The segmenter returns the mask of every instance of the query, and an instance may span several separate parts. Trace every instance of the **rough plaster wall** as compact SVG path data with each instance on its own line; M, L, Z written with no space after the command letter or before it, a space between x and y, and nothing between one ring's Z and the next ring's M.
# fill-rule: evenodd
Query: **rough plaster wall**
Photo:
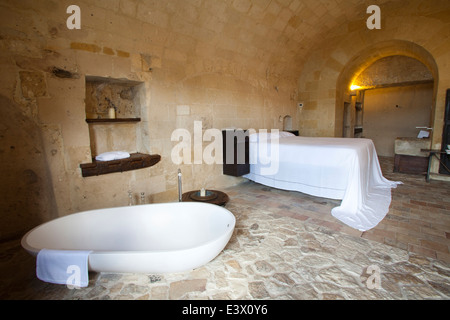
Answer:
M1 178L0 193L1 222L0 227L0 240L14 238L20 236L34 226L57 216L57 210L54 200L49 168L46 161L43 143L39 127L27 117L22 114L14 103L3 96L0 96L0 174Z
M433 91L433 85L420 85L367 90L364 97L364 109L363 136L372 139L375 145L378 155L394 157L394 142L397 137L416 137L419 131L416 127L429 126Z
M127 118L140 117L140 105L136 100L136 96L140 90L136 86L126 82L120 83L109 83L107 78L103 81L102 80L92 81L86 80L86 97L85 102L87 115L91 115L91 118L108 118L108 109L111 107L115 108L116 118Z

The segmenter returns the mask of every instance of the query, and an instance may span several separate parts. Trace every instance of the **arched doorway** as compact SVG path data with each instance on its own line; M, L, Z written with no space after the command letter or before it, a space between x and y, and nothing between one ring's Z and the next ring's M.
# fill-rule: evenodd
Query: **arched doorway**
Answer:
M411 122L412 132L408 135L412 135L419 131L415 126L425 126L431 128L431 134L442 135L441 128L435 133L433 122L437 88L435 84L438 82L438 72L436 64L430 53L420 46L407 41L393 40L391 41L381 42L367 48L358 54L351 60L346 65L338 78L337 84L336 105L336 109L335 118L336 122L335 135L347 137L360 137L365 136L364 127L364 111L363 107L367 89L376 89L376 85L366 84L366 89L363 82L362 84L363 90L355 90L356 88L351 86L356 84L366 70L380 62L384 62L385 67L390 64L385 62L389 60L394 63L409 60L409 63L413 61L416 65L423 65L421 71L425 71L429 73L424 76L423 74L415 79L411 80L400 79L399 83L390 86L386 86L385 91L389 87L403 87L402 89L390 91L405 91L407 86L428 86L429 110L421 117L426 117L428 121L421 120L420 123L426 122L420 125ZM401 111L402 106L394 102L392 105L393 111ZM376 74L377 78L383 78L380 74ZM417 88L412 89L416 92L421 91ZM378 89L382 89L384 85L380 85ZM401 122L401 116L396 120ZM369 94L374 95L375 91L373 91ZM378 68L378 72L384 68ZM391 121L391 115L387 115ZM393 145L393 141L389 142Z
M419 132L429 133L432 121L431 116L434 80L430 70L422 63L416 59L401 55L395 55L379 59L360 73L350 87L355 89L352 98L353 109L348 107L344 114L345 123L344 128L344 136L351 137L363 137L372 139L376 147L378 155L392 157L394 156L394 142L396 138L401 137L407 139L417 137ZM431 140L427 139L423 144L423 149L430 148ZM353 113L354 121L348 125L348 113Z

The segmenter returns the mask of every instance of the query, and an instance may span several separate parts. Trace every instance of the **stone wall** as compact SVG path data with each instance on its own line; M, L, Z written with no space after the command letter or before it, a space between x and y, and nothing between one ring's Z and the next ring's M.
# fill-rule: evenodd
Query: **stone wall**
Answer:
M395 56L389 56L378 60L361 72L355 80L354 84L361 87L387 86L412 84L415 82L424 82L428 81L432 82L434 80L430 70L421 62L413 58L397 55Z
M0 239L11 239L23 234L36 225L58 216L51 179L51 173L46 161L46 153L40 128L26 116L21 113L19 107L8 98L0 95L0 159L1 195L0 200L1 216Z
M5 96L1 108L5 123L1 130L9 132L9 136L2 136L2 166L11 178L3 179L0 190L8 198L2 205L0 238L19 236L27 229L51 218L89 209L127 205L129 189L133 192L136 200L143 191L148 202L177 201L177 169L181 168L183 175L183 187L185 191L204 187L218 189L239 183L241 179L222 175L222 165L190 164L177 165L172 162L171 150L179 141L170 141L174 129L183 128L193 133L194 121L201 121L203 131L210 128L282 128L281 116L289 115L297 122L295 94L296 90L294 78L284 77L267 67L266 57L255 50L247 52L245 48L246 39L235 39L241 29L232 29L234 33L222 39L212 39L224 23L219 20L225 9L230 19L240 20L242 12L222 2L202 4L196 1L147 2L121 1L76 1L81 9L81 29L68 29L66 25L68 1L2 1L0 5L0 62L2 70L0 94ZM98 77L140 83L140 123L99 128L95 144L91 139L93 133L86 121L86 102L92 101L92 96L86 94L86 81ZM161 155L161 161L153 167L134 171L85 178L81 176L80 164L90 162L95 154L114 147ZM25 133L33 136L25 143L13 143L14 139L21 139ZM203 10L210 21L197 21L196 15ZM87 110L90 113L103 113L104 104L96 110ZM183 12L181 16L172 6L177 6ZM16 131L6 129L16 123ZM14 164L18 167L12 171L10 164ZM267 39L259 37L261 44ZM201 28L193 23L202 23Z
M434 81L432 73L424 64L417 60L406 56L396 55L383 58L376 61L361 72L352 83L364 91L362 100L363 110L362 136L373 140L379 156L394 157L394 140L399 137L417 137L419 130L415 127L430 127L433 98L433 91Z
M28 203L21 219L16 212L1 221L7 221L1 236L19 234L28 226L22 222L35 215L30 208L42 198L46 198L43 212L36 221L88 209L127 204L128 189L136 195L144 191L149 201L175 201L177 197L177 169L182 168L184 190L200 188L220 188L238 183L243 180L223 175L221 165L191 164L176 165L171 161L171 150L177 142L170 139L175 129L183 128L193 132L194 121L201 121L202 129L231 127L281 129L285 115L292 116L293 129L299 129L302 135L336 136L342 131L342 109L352 77L376 60L391 55L407 55L424 63L437 81L434 91L433 127L441 129L446 87L450 87L449 69L449 4L447 0L426 1L414 0L403 6L401 1L382 1L382 29L369 31L365 26L367 1L342 2L338 5L333 1L235 0L209 1L187 0L155 1L113 0L79 1L29 0L3 0L0 4L0 93L11 108L1 106L6 118L17 123L19 115L34 128L33 139L14 152L7 153L2 162L21 163L21 172L34 172L37 176L29 180L41 183L41 193L26 198ZM93 155L89 127L86 121L86 78L93 77L118 79L141 83L140 91L141 121L136 125L129 141L136 139L135 150L162 155L162 161L151 168L82 179L79 164L90 162ZM69 29L66 24L68 17L67 8L74 3L81 8L81 29ZM4 194L23 194L19 185L3 182L0 191ZM41 151L39 161L30 159L36 148ZM435 134L432 147L437 148L441 142ZM10 196L7 207L21 199ZM21 137L21 128L10 137ZM297 109L297 102L304 102L304 108Z
M299 115L299 126L304 135L313 136L342 136L344 101L350 101L350 86L355 78L365 69L379 59L391 56L401 55L418 60L426 66L435 81L433 92L432 128L433 126L432 149L440 149L442 134L445 98L445 90L450 87L450 44L446 40L450 35L450 3L446 1L424 2L426 1L409 1L407 5L400 5L397 1L387 2L380 5L382 23L380 30L369 30L366 26L366 19L370 16L361 11L360 20L349 22L344 20L341 25L329 32L322 45L310 51L298 80L299 100L305 104ZM432 168L437 173L437 165Z

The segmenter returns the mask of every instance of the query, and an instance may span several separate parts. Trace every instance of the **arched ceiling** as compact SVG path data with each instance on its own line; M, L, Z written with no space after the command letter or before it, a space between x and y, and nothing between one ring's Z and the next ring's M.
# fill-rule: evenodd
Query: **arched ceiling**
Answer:
M375 2L379 5L387 2L400 3L405 1L327 0L176 0L165 1L156 0L140 2L136 9L136 17L142 21L160 27L168 27L173 32L184 35L205 44L202 48L205 52L196 52L202 55L208 55L222 57L227 56L245 65L249 64L254 65L262 72L296 78L310 51L316 47L321 45L330 33L337 29L351 27L355 22L360 26L365 26L365 22L368 16L366 12L368 6ZM169 37L170 46L176 47L181 44Z
M168 27L171 32L182 34L205 45L197 47L196 54L230 58L245 65L253 65L257 70L276 76L297 78L308 55L317 47L326 46L348 32L366 28L366 20L371 15L367 13L368 6L375 4L381 7L382 19L401 16L431 16L436 12L442 12L442 6L448 7L448 0L414 0L410 1L398 0L241 0L173 0L167 1L154 0L150 1L141 1L136 8L136 17L148 23L162 27ZM170 45L177 48L178 42L169 37ZM119 6L123 7L124 2L120 1ZM440 18L448 20L448 16Z
M271 77L279 77L297 80L305 63L312 54L316 54L317 48L330 48L342 41L348 41L348 34L355 32L367 32L366 21L369 16L367 9L370 5L377 4L381 9L382 27L392 28L389 19L394 18L405 23L420 17L427 17L448 22L450 14L450 1L445 0L249 0L80 0L76 3L82 7L82 29L76 40L96 43L104 41L115 42L116 38L126 50L131 50L126 44L138 43L136 51L146 52L154 50L163 59L161 52L166 49L173 50L172 56L182 55L187 62L204 59L221 59L247 67L244 69ZM26 10L38 10L34 19L39 20L44 14L49 21L61 27L61 35L72 37L61 23L69 1L41 0L43 2L3 0L6 4ZM50 37L56 36L48 30L41 30L43 34L50 32ZM111 47L111 42L104 46Z
M380 86L391 86L405 84L409 84L429 82L433 82L433 76L430 70L422 63L418 60L406 56L398 55L392 55L378 60L361 72L355 80L354 84L360 87L368 88Z

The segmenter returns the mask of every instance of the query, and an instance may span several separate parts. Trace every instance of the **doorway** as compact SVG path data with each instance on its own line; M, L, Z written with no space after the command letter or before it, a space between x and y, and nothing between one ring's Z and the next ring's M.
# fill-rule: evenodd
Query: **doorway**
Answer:
M416 85L382 88L365 91L364 112L364 119L363 123L364 133L364 137L372 139L375 145L378 155L383 156L394 157L395 153L394 146L396 138L417 138L418 134L423 127L427 128L430 127L433 91L433 84L420 84Z
M378 155L392 157L394 156L394 143L397 138L409 138L414 139L420 131L419 127L431 128L434 88L434 80L433 75L426 65L414 58L402 55L391 55L376 60L361 70L352 80L351 107L344 106L344 136L351 137L362 137L370 139L374 142Z
M359 138L363 137L363 127L364 111L363 107L364 103L364 97L365 91L357 91L350 95L350 102L344 102L344 108L343 131L343 137L352 138Z
M439 173L444 174L450 174L450 155L445 152L450 148L450 89L447 89L446 94L445 114L444 123L444 127L442 141L442 147L441 151L446 153L441 154L441 161L439 171Z

